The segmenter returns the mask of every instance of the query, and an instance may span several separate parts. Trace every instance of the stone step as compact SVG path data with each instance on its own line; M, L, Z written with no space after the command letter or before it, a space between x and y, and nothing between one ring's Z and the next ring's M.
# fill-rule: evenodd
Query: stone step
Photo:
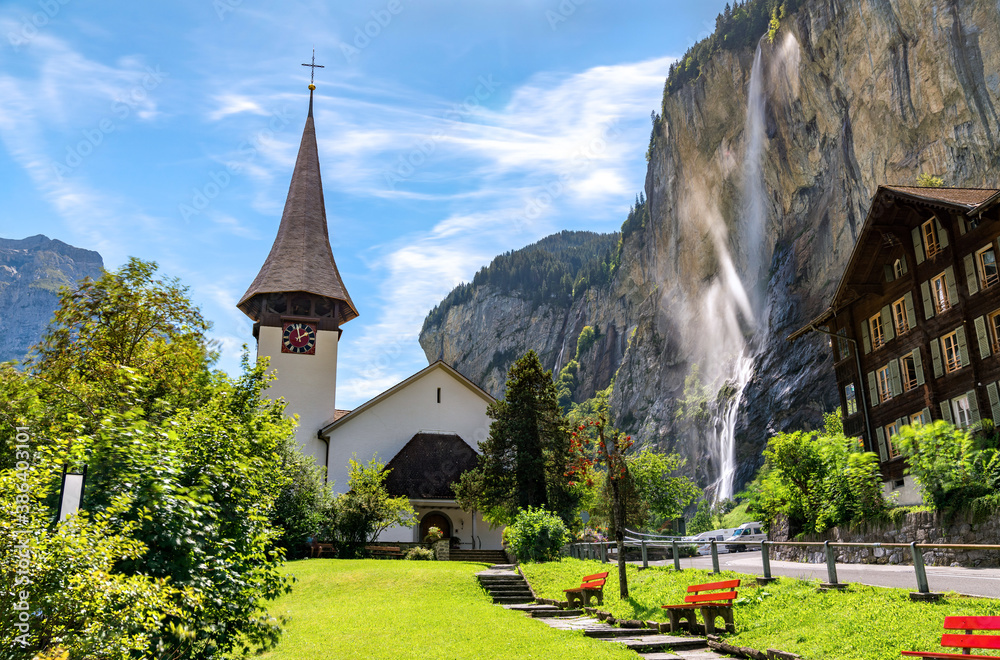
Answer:
M489 583L521 582L525 580L517 573L507 575L497 574L493 575L481 574L477 575L480 582Z
M534 599L529 596L493 596L493 602L496 604L521 604L532 603Z
M530 615L534 618L567 618L583 616L584 612L582 610L572 609L562 610L557 608L550 610L535 610L530 612Z
M632 629L620 628L604 624L600 624L588 628L584 630L585 636L597 638L622 638L644 636L659 636L656 630L641 628ZM702 644L707 646L707 643Z
M656 634L629 638L620 638L613 640L635 651L641 652L656 651L674 651L702 649L707 648L707 642L704 638L692 637L681 637L666 635Z
M489 585L485 587L492 592L500 593L507 592L525 592L530 593L529 587L525 584L505 584L501 585Z
M540 611L554 611L559 612L564 611L559 608L551 605L546 605L533 603L531 604L518 604L506 606L507 609L529 613Z

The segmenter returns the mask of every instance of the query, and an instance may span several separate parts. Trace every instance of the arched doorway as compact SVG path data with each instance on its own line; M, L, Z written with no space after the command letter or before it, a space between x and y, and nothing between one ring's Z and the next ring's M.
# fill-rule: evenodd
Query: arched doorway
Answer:
M424 515L420 523L420 530L419 541L422 541L427 535L430 527L437 527L442 531L444 539L449 539L452 534L452 528L451 523L448 517L442 513L438 512L432 512Z

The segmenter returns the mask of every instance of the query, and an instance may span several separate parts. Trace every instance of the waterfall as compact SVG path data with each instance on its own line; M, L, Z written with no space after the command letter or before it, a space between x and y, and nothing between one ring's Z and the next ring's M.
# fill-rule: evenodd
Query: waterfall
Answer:
M763 173L763 159L766 146L765 97L761 44L757 46L749 82L744 134L745 150L743 164L742 212L739 217L739 243L736 247L742 262L742 272L737 271L728 255L722 261L723 294L729 298L727 308L738 310L741 323L737 332L729 332L726 342L719 346L723 355L728 354L716 380L721 386L713 410L713 415L709 429L709 449L712 461L717 470L717 478L713 486L716 501L732 497L736 472L735 449L735 433L740 409L746 387L753 376L757 351L762 344L759 334L767 278L761 274L764 267L764 241L767 218L766 190Z

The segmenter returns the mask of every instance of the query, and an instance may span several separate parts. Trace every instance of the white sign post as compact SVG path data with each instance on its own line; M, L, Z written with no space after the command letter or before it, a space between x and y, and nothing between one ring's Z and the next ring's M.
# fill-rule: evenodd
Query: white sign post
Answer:
M86 475L86 465L81 473L68 473L64 465L62 477L62 483L59 504L59 522L65 520L69 515L74 513L79 509L82 502L84 491Z

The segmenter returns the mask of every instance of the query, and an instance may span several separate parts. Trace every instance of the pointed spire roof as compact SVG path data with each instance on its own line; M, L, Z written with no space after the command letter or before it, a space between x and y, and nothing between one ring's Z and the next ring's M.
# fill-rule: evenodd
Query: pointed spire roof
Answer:
M276 237L269 254L255 279L237 305L242 311L255 320L259 320L260 303L254 299L261 294L303 292L341 301L338 324L343 324L359 315L340 276L330 245L320 171L313 115L313 93L310 89L309 109L283 213Z

